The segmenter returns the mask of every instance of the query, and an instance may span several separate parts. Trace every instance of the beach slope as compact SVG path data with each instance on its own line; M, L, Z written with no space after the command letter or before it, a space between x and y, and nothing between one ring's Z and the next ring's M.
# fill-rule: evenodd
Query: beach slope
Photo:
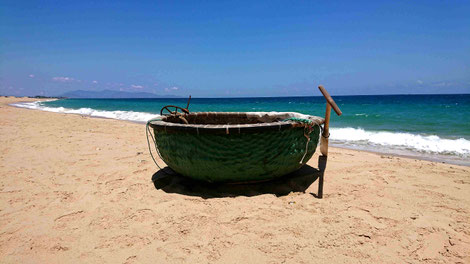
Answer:
M331 149L325 178L324 199L315 198L318 181L307 177L300 180L279 180L276 185L252 186L206 186L159 173L148 154L144 125L128 122L46 112L16 108L7 104L32 99L0 98L0 262L7 263L267 263L395 263L414 262L437 263L470 263L470 167L460 166L336 148ZM308 162L311 167L316 168L318 155Z

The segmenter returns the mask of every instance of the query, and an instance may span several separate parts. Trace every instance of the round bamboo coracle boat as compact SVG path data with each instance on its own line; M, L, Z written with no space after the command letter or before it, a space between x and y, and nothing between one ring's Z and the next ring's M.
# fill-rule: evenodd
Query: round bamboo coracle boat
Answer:
M171 169L180 174L194 179L212 182L245 182L269 180L293 172L305 164L313 155L319 142L321 126L326 120L322 118L290 112L200 112L190 113L188 109L189 105L188 100L188 107L167 106L162 109L160 118L147 121L147 132L151 134L159 156Z
M323 122L323 118L303 115L296 113L260 113L238 112L200 112L187 114L183 116L187 123L178 116L171 115L148 123L155 136L155 143L161 158L169 167L179 174L196 179L212 182L233 182L266 180L284 175L298 169L309 160L314 153L319 140L320 126Z

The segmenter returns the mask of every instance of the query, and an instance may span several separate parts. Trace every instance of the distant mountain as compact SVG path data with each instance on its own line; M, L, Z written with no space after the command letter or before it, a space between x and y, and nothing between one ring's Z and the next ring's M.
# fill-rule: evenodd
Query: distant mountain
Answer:
M179 96L171 95L157 95L152 93L142 92L129 92L109 90L96 91L76 90L74 91L67 92L60 96L70 98L179 98Z

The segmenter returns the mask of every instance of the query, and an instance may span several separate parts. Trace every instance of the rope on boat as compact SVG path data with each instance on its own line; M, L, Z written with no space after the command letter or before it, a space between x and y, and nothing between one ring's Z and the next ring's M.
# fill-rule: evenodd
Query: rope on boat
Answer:
M293 117L290 117L281 121L291 121L305 124L304 129L304 135L307 139L307 141L304 154L302 158L299 163L301 164L305 164L303 162L306 155L308 151L308 147L310 140L310 135L313 130L313 126L316 125L312 120L301 118ZM319 125L321 132L323 131L323 128ZM305 131L309 130L308 131L308 132Z
M162 169L158 164L154 157L150 144L149 138L148 135L150 134L151 137L157 152L157 153L162 160L163 160L156 144L156 142L155 138L151 132L149 128L149 126L150 122L155 121L160 121L162 120L158 118L154 118L147 121L146 128L146 135L148 146L149 151L153 161L160 170L162 170Z

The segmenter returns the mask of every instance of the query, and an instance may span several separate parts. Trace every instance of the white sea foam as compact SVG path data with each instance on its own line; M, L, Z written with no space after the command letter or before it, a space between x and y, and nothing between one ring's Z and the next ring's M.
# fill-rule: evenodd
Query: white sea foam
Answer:
M369 149L375 146L387 149L391 149L406 150L415 152L448 155L453 155L465 158L470 157L470 141L464 138L454 139L445 139L435 135L423 135L407 133L379 131L369 131L359 128L330 128L331 135L330 138L333 143L337 143L344 145L367 146ZM72 109L60 107L49 107L44 105L40 102L26 102L24 103L16 103L11 105L20 107L60 113L77 114L95 117L99 117L140 122L145 122L150 119L158 117L160 115L145 112L123 111L111 111L99 110L88 108ZM259 114L271 114L277 112L256 112ZM299 118L305 118L306 116L297 113Z
M416 151L426 153L431 153L449 155L456 155L462 157L470 156L470 141L463 138L455 139L445 139L435 135L423 135L407 133L379 131L369 131L359 128L332 128L330 138L333 142L348 143L359 145L377 146Z
M25 102L23 103L15 103L10 105L18 107L26 108L31 109L37 109L45 111L61 113L74 114L96 117L124 120L131 121L142 122L146 122L151 119L159 116L160 115L149 113L144 112L124 111L112 111L98 110L90 108L71 109L62 107L49 107L45 106L39 102Z

